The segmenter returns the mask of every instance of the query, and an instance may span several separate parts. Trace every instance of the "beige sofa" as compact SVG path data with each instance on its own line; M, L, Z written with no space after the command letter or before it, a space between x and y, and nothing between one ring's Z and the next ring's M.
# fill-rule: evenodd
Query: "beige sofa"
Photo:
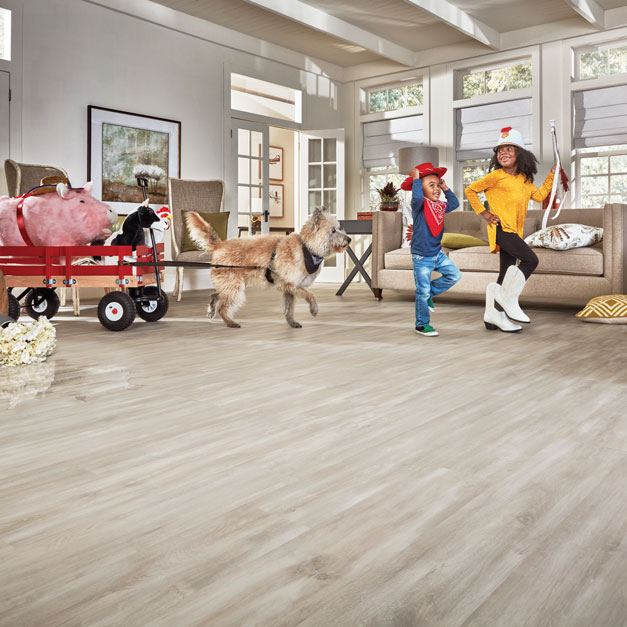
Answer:
M603 240L595 246L561 251L533 248L539 259L538 267L529 280L521 297L522 302L582 305L594 296L616 293L624 293L627 288L627 258L625 249L627 240L627 205L610 204L601 209L564 209L557 220L549 220L549 224L578 223L605 228ZM372 287L377 298L381 299L383 289L415 290L411 256L408 248L401 248L402 217L399 212L374 212L373 222ZM462 271L462 279L450 290L437 298L482 298L489 283L497 279L499 267L499 255L490 253L488 245L462 249L444 250ZM444 232L471 234L487 242L486 224L484 219L472 212L457 210L446 215ZM525 221L524 237L541 228L542 210L530 210Z

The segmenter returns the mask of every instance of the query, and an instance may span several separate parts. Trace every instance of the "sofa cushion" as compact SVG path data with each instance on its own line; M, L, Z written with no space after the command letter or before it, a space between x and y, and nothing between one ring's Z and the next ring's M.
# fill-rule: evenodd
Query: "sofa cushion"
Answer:
M387 269L413 269L413 263L410 248L399 248L385 253L384 258L384 267Z
M562 251L556 251L548 249L534 249L539 261L537 273L603 276L603 254L601 249L596 247L587 247ZM499 255L490 253L488 247L472 247L458 250L452 250L449 255L450 259L463 271L486 271L499 272Z

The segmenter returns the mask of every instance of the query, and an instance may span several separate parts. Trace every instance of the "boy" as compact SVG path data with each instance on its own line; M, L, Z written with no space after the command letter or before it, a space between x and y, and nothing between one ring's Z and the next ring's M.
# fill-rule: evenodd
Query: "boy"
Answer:
M404 181L401 187L406 190L412 189L411 203L413 218L413 231L411 243L411 250L416 288L415 310L416 316L415 330L420 335L429 337L440 335L430 324L430 311L434 311L433 297L446 291L461 279L461 273L457 267L441 250L444 218L445 214L459 207L459 202L455 195L448 187L442 178L447 168L437 168L428 162L419 165L410 172L410 177ZM434 270L443 275L432 281L430 276ZM441 191L445 192L446 202L440 201Z

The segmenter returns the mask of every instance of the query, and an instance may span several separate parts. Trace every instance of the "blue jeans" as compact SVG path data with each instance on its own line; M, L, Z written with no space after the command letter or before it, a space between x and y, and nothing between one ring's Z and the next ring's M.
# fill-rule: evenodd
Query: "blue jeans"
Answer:
M461 273L457 266L440 250L436 257L425 257L418 255L412 255L416 290L415 304L416 326L420 327L429 324L430 314L427 302L429 298L445 292L461 279ZM434 270L442 275L432 281L431 275Z

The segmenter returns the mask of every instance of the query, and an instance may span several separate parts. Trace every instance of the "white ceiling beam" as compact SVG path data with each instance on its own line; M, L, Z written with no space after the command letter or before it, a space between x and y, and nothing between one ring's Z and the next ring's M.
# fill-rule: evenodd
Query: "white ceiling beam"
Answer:
M244 0L250 4L260 7L279 15L364 48L403 65L413 67L416 63L416 56L415 52L378 36L371 32L358 27L298 0Z
M500 33L482 22L472 17L446 0L406 0L404 1L423 10L456 29L476 40L494 49L501 49L501 40Z
M605 10L594 0L565 0L566 3L585 19L593 25L600 29L604 30L606 21L605 18Z

